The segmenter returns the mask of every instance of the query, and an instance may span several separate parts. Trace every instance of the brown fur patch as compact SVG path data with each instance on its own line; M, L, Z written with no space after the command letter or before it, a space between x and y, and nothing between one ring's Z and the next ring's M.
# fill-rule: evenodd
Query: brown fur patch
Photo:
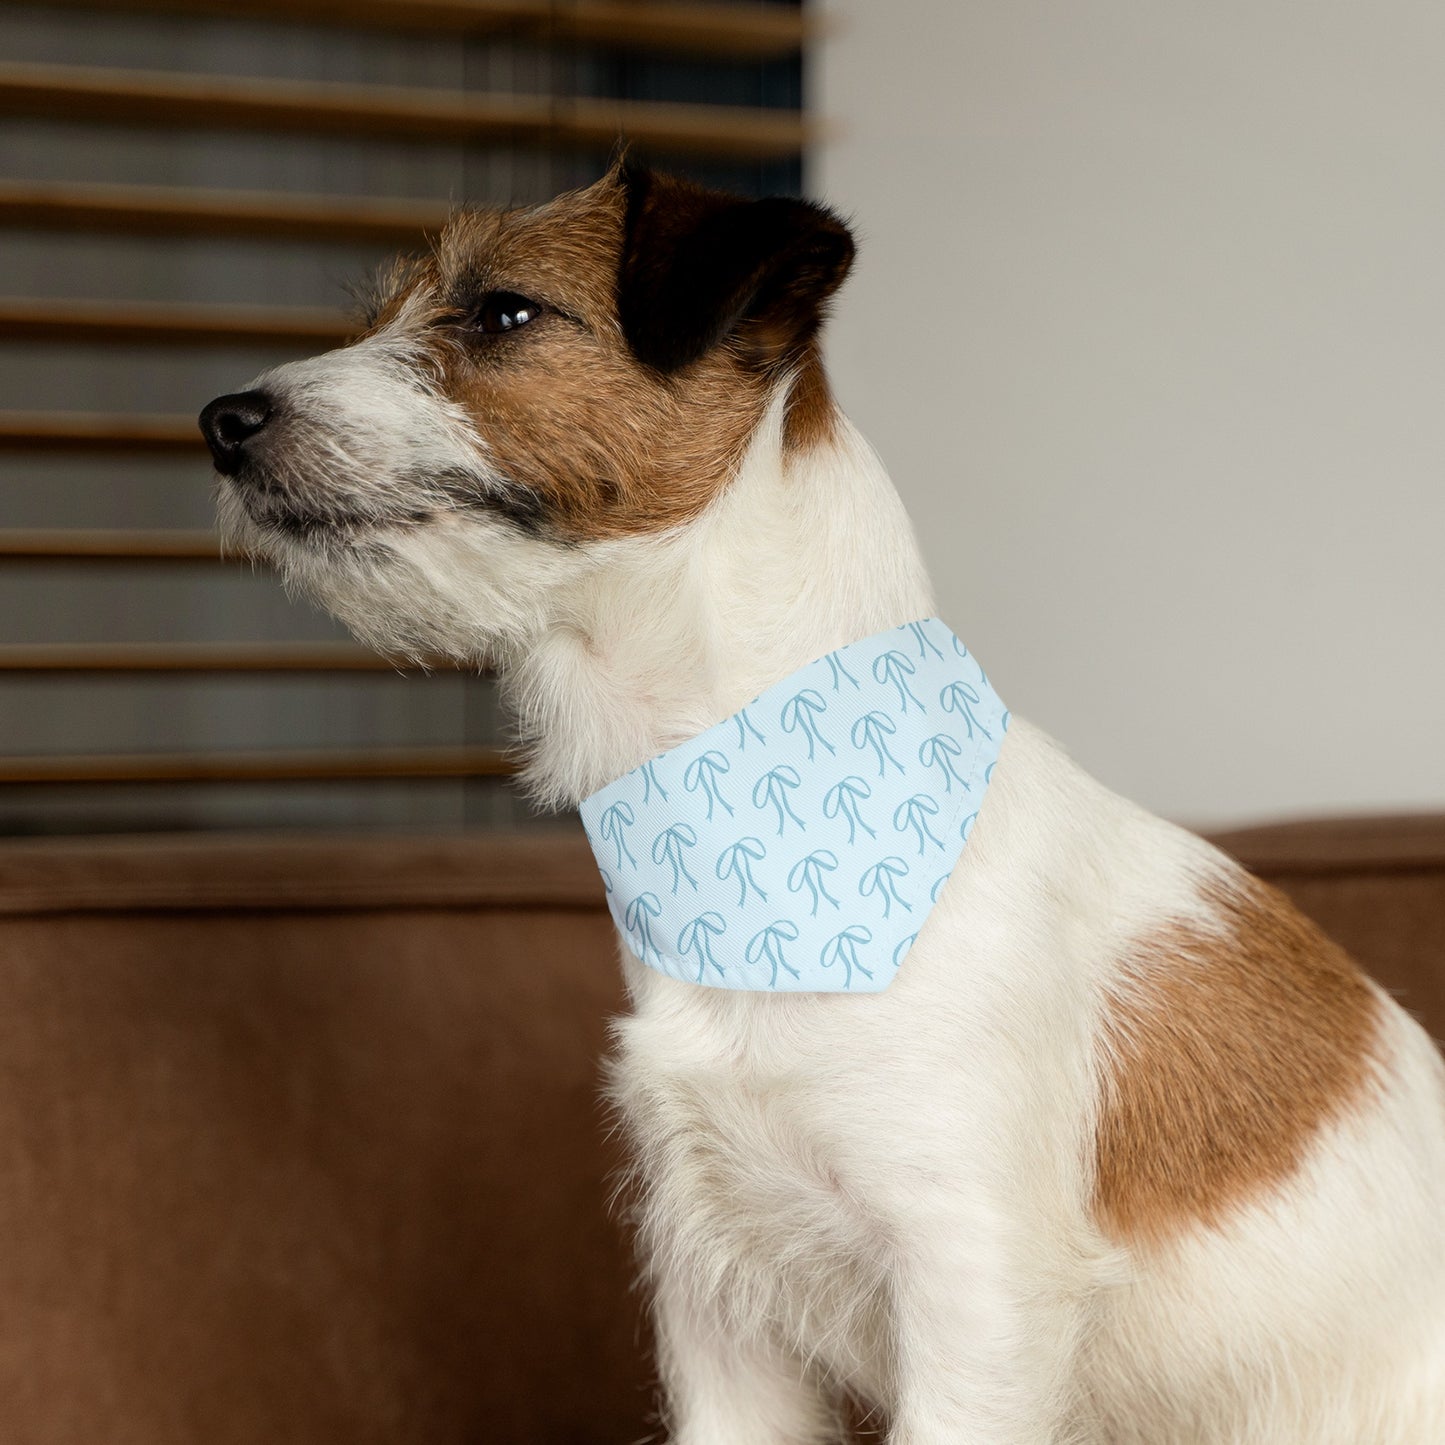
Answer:
M375 334L396 321L407 299L415 292L433 284L436 276L435 262L431 257L399 256L384 264L368 283L357 288L353 293L364 315L364 329L356 340Z
M682 369L666 374L636 358L619 320L618 281L628 200L616 170L597 185L539 207L515 211L464 211L452 218L431 258L403 272L378 304L375 330L391 326L414 336L429 355L444 393L469 412L494 468L517 493L517 513L565 540L592 540L665 530L691 521L728 485L764 413L775 379L789 369L797 376L786 419L785 443L790 449L817 444L832 432L833 405L815 345L808 343L799 366L764 356L751 332L725 340ZM543 304L539 318L505 336L480 336L466 325L469 308L492 291L512 291Z
M446 390L474 416L494 463L504 476L539 496L545 514L565 536L592 539L665 529L691 520L727 485L764 411L767 388L722 346L677 377L660 377L632 357L619 328L615 296L621 229L621 205L608 191L565 198L537 212L468 218L472 225L451 231L443 258L444 275L482 274L482 285L536 297L553 308L513 337L479 351L453 346L445 364Z
M468 411L498 473L535 500L537 515L554 534L569 540L593 540L671 528L692 519L726 486L764 412L768 385L724 344L676 377L661 377L633 357L622 335L615 304L623 203L615 182L606 181L533 210L461 212L445 230L432 264L417 270L403 294L388 301L384 314L427 345L444 392ZM514 291L544 305L540 318L500 338L468 336L463 323L467 309L489 291Z
M835 401L816 345L811 343L797 370L786 408L784 439L785 451L804 452L834 439L838 415Z
M1141 942L1106 1016L1102 1110L1097 1132L1095 1217L1116 1238L1155 1245L1193 1225L1219 1226L1231 1209L1256 1200L1292 1177L1320 1129L1367 1096L1380 1017L1379 1000L1355 965L1275 890L1241 873L1237 884L1208 895L1220 923L1217 932L1192 921L1172 923Z

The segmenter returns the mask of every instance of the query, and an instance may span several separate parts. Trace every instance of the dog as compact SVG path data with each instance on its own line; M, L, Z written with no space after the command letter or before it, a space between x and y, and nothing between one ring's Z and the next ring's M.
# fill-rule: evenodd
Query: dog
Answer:
M1110 794L1034 727L1005 716L968 838L890 982L863 992L700 986L622 948L632 1012L617 1024L612 1090L637 1161L640 1245L654 1310L666 1419L674 1445L814 1445L839 1439L849 1402L864 1402L896 1445L1421 1445L1445 1440L1445 1076L1424 1031L1282 898L1202 841ZM833 403L820 356L819 328L855 253L845 222L818 204L717 194L622 159L597 184L528 210L458 212L429 254L390 272L355 343L272 371L203 411L225 532L387 654L494 666L517 719L529 787L548 805L577 805L741 714L778 682L854 644L932 616L930 585L909 522L878 458ZM775 983L791 984L800 956L768 948Z

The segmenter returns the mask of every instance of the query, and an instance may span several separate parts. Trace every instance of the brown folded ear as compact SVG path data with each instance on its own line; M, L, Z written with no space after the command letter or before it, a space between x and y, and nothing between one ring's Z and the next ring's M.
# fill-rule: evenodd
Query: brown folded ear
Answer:
M626 340L639 360L663 373L673 372L700 358L726 338L736 337L752 359L768 366L795 360L820 326L828 299L847 275L855 247L845 223L823 206L787 198L745 200L623 162L617 173L626 195L626 219L618 287L619 314Z

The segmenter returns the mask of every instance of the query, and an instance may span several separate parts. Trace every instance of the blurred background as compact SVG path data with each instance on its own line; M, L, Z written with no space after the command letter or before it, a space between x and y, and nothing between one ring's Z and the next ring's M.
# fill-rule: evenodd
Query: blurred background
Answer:
M864 244L832 326L830 357L840 399L882 452L920 528L948 618L986 659L1015 708L1055 733L1107 783L1168 816L1204 825L1311 814L1427 808L1445 803L1443 672L1445 383L1445 110L1437 100L1445 16L1431 7L1058 5L839 0L797 5L220 0L0 5L0 833L283 826L498 827L534 821L505 776L504 728L485 678L398 675L265 576L215 557L207 465L191 420L201 404L278 361L334 345L350 325L348 290L393 251L417 247L454 202L525 204L595 177L619 128L653 160L746 193L811 192L852 216Z
M714 184L756 194L800 190L807 130L802 111L803 24L796 5L413 3L341 5L331 0L104 0L100 3L0 4L0 833L71 833L238 827L487 827L527 824L530 812L508 784L491 682L461 675L403 676L353 646L329 619L284 597L274 578L216 556L208 464L193 418L211 396L239 388L262 368L339 343L353 321L348 291L394 251L420 248L453 203L528 204L596 178L621 130L648 156Z
M1164 815L1200 825L1316 814L1439 808L1445 801L1445 264L1445 9L1408 0L1159 4L825 0L829 36L818 48L808 95L839 133L810 160L808 181L855 216L864 244L831 333L830 362L841 400L887 459L925 542L945 615L978 652L1014 709L1054 733L1102 781Z

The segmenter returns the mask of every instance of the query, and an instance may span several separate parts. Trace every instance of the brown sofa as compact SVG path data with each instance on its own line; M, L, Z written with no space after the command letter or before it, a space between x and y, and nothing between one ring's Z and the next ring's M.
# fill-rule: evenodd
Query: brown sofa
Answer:
M614 946L584 843L571 831L521 837L332 839L203 837L0 843L0 1437L11 1445L356 1445L500 1441L624 1445L655 1429L645 1339L623 1239L603 1208L615 1162L598 1099L599 1060L620 993ZM1288 891L1433 1028L1445 1033L1445 817L1301 823L1229 834L1220 841Z

